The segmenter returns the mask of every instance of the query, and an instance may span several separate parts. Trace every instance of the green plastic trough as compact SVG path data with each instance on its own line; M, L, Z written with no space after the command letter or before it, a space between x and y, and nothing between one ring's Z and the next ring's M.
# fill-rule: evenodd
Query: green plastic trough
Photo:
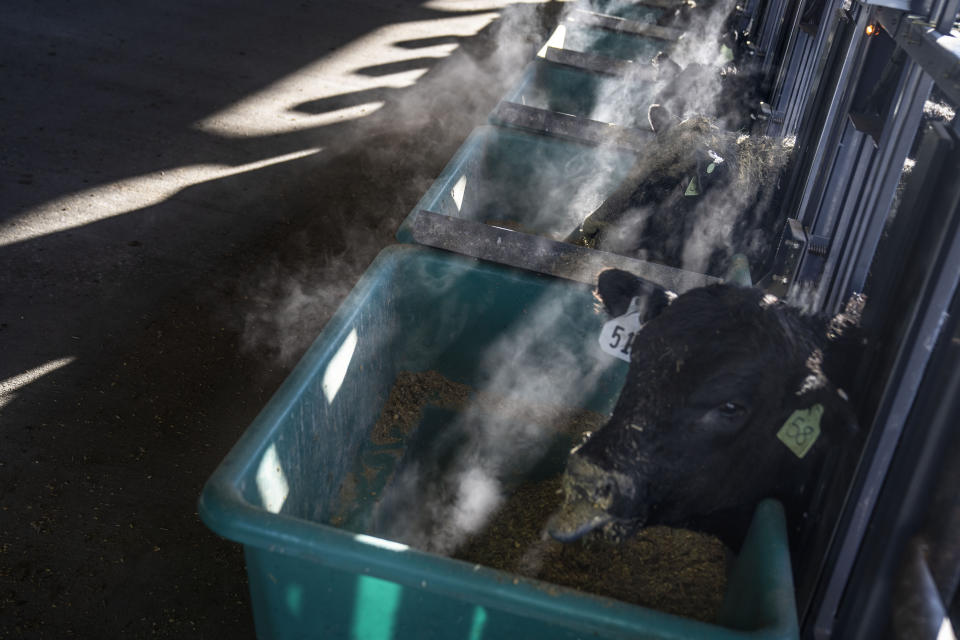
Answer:
M506 101L628 127L647 128L647 108L656 98L654 83L630 77L597 74L593 72L541 59L537 59L528 66L520 80L504 97Z
M548 46L641 63L648 63L659 52L672 50L674 42L623 31L616 31L597 26L576 21L576 16L582 14L574 14L574 19L568 19L558 26L547 41Z
M609 412L621 386L626 363L603 361L595 337L604 319L594 312L590 287L418 247L395 246L380 254L292 373L209 479L198 502L201 518L213 531L244 546L257 636L261 638L425 639L576 638L796 638L797 625L784 520L780 504L767 500L758 506L751 529L730 578L720 627L526 579L409 548L404 545L329 524L341 483L370 443L370 432L399 371L436 371L455 381L481 388L492 374L480 365L489 349L506 338L534 327L538 342L524 353L528 365L550 367L559 348L595 374L590 385L574 384L582 392L562 399L599 412Z
M575 5L581 9L603 14L611 15L622 18L645 22L654 22L665 13L665 9L657 7L652 7L641 3L628 0L582 0Z
M635 161L634 153L621 148L595 146L507 128L485 125L474 130L400 227L395 237L402 243L413 242L412 225L416 212L422 209L447 216L485 223L561 240L574 229L617 188Z

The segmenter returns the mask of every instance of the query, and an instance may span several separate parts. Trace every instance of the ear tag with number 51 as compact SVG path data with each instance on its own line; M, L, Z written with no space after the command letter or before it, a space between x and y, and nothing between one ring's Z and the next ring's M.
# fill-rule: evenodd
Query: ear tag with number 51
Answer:
M639 308L641 299L634 296L626 313L605 323L599 335L599 344L603 351L626 362L630 362L630 352L635 337L642 327Z

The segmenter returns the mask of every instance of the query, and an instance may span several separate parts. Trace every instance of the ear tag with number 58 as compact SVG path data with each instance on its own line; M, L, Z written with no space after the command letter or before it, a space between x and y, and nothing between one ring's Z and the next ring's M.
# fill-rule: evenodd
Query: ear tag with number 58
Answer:
M820 435L820 424L824 409L822 404L818 403L806 409L794 411L777 433L777 437L799 458L803 458L813 445Z
M601 349L605 352L629 363L631 348L635 337L642 327L639 309L640 298L634 297L625 315L614 318L605 323L600 333L599 342Z

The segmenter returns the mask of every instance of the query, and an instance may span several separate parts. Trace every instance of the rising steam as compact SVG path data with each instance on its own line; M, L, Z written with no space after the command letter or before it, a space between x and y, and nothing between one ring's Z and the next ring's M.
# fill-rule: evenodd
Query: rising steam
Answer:
M433 64L412 86L395 87L387 75L382 87L289 105L291 112L316 112L321 109L336 109L373 100L385 104L376 113L347 123L298 133L304 140L323 149L286 190L283 200L263 203L264 207L282 207L291 223L289 235L278 242L277 257L260 261L266 266L249 275L242 297L247 302L241 323L242 347L260 360L285 367L293 365L380 250L395 242L393 234L463 139L485 119L498 100L521 73L558 18L562 4L552 0L540 4L496 2L486 4L493 11L500 5L499 16L475 35L454 35L425 39L457 42L455 52ZM468 20L475 11L457 12L448 2L438 10L438 19ZM398 41L387 46L408 51L422 45L416 41Z
M555 337L564 331L566 297L562 294L537 304L526 313L523 323L504 333L491 347L478 365L488 376L488 382L438 439L437 447L447 446L443 439L461 433L465 439L453 450L452 460L440 473L418 461L403 466L385 489L374 513L373 533L441 554L452 554L468 536L481 530L504 499L505 490L541 459L561 428L559 401L566 407L575 407L594 391L600 375L610 366L610 360L584 359L585 349L568 349L557 343Z

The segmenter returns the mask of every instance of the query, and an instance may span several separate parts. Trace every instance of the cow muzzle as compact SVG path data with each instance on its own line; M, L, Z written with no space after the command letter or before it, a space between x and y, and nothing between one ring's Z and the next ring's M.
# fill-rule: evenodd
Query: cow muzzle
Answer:
M546 529L551 537L564 542L572 542L591 532L602 528L612 533L623 529L617 524L625 519L618 517L614 509L615 504L633 496L633 482L624 476L602 468L574 454L569 459L567 469L563 479L564 503L548 520ZM637 518L628 518L632 525L636 522Z

